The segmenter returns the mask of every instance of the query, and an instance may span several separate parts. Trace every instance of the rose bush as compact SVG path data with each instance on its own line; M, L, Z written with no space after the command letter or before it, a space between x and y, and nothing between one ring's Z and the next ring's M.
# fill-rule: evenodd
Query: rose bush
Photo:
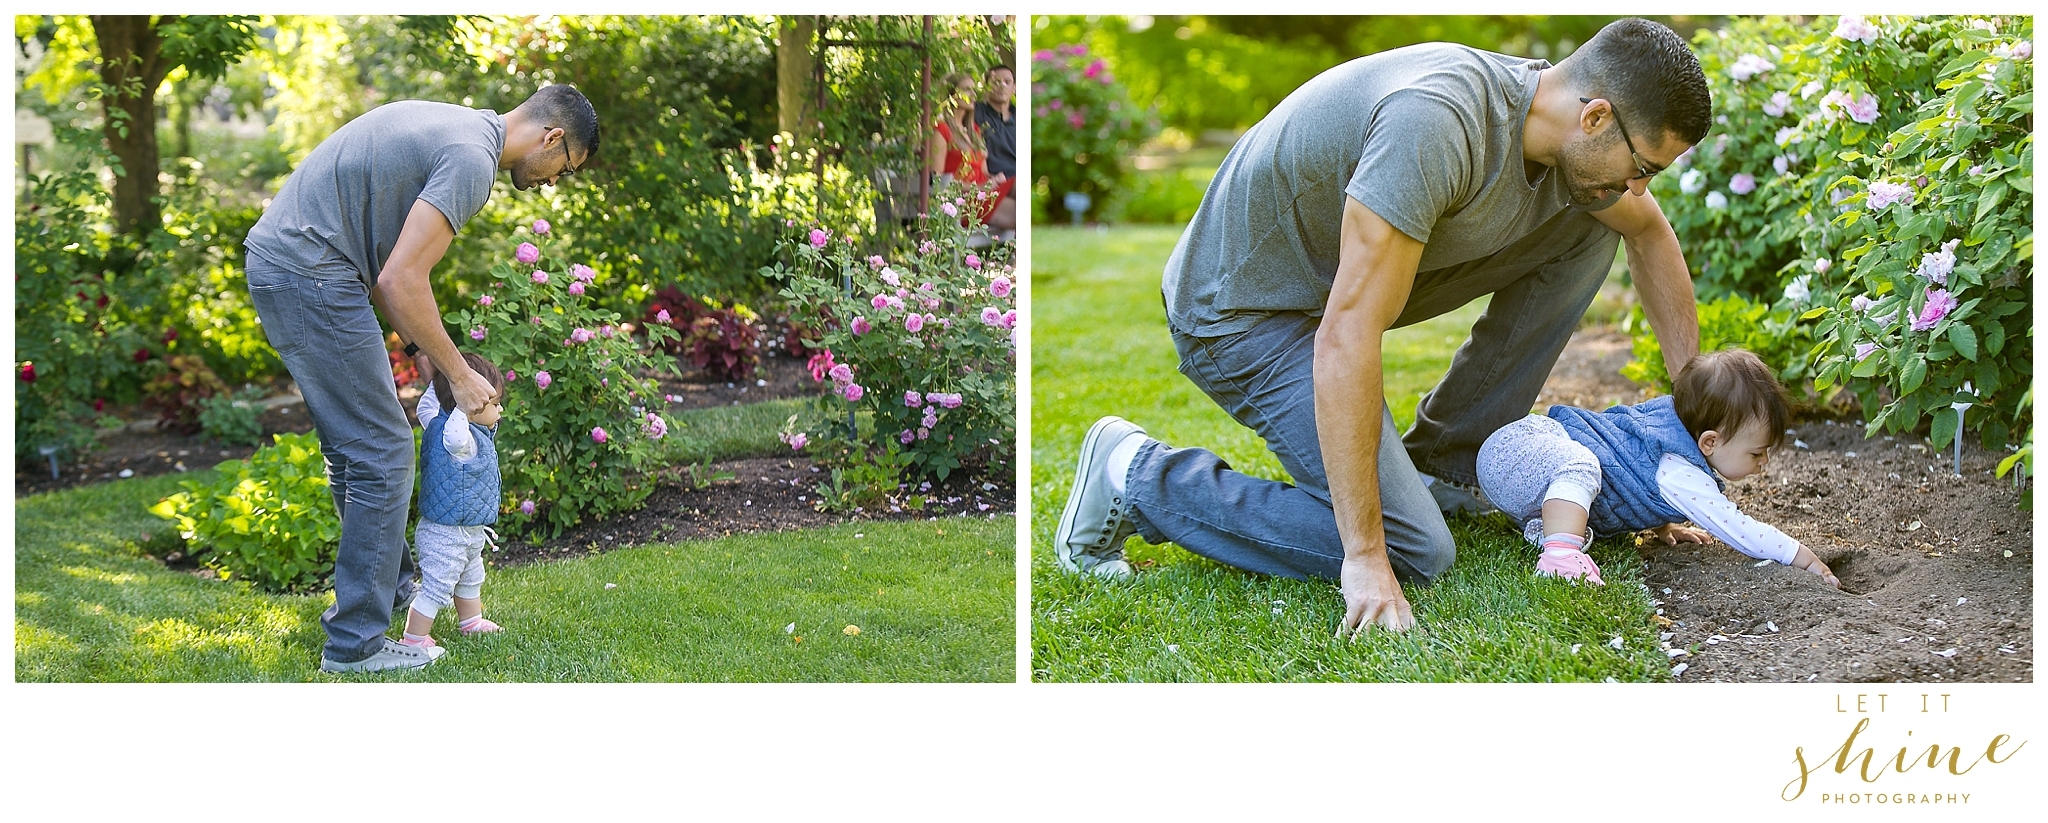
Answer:
M1698 274L1703 296L1733 294L1797 311L1816 342L1803 358L1817 390L1847 389L1862 401L1871 430L1910 430L1929 422L1938 447L1956 435L1952 402L1975 402L1969 423L1988 447L2003 446L2028 425L2020 403L2031 376L2032 51L2030 17L1741 19L1722 31L1701 33L1693 44L1713 87L1717 131L1656 182L1658 196Z
M505 409L496 441L507 508L502 521L555 535L587 516L600 517L636 507L653 489L646 475L655 468L656 442L678 424L661 415L662 399L656 381L641 377L673 362L644 351L616 312L597 308L597 295L605 288L594 269L571 261L556 232L534 233L532 227L521 229L521 240L491 270L492 280L484 293L467 297L443 319L472 342L466 346L505 371ZM675 330L654 324L644 330L651 346L675 340Z
M1015 363L1018 285L1012 266L987 251L969 250L959 219L946 215L945 205L957 213L972 207L967 191L948 188L923 222L930 238L894 258L863 254L848 239L824 227L798 227L803 236L782 246L792 261L762 270L785 283L782 294L818 337L806 343L822 350L810 361L816 380L832 380L836 401L872 412L871 449L892 441L902 450L912 471L943 480L969 456L989 448L1004 456L1015 436Z
M1091 209L1099 214L1129 174L1125 158L1141 143L1158 133L1160 126L1153 112L1132 102L1103 59L1091 56L1084 45L1067 44L1033 54L1031 85L1038 103L1032 111L1032 168L1037 180L1033 188L1041 195L1034 198L1046 219L1065 222L1070 218L1063 201L1068 192L1082 192L1094 198Z

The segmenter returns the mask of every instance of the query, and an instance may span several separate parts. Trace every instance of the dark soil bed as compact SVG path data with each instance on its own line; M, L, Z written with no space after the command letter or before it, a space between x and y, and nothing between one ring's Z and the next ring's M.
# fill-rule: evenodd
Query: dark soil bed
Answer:
M717 538L735 534L795 530L860 520L921 520L954 516L1007 517L1015 515L1015 479L1008 467L997 470L993 478L984 466L971 465L953 473L945 482L904 489L896 499L924 498L921 509L887 503L857 512L822 512L817 508L818 484L829 480L829 472L802 457L741 459L713 464L713 474L728 473L733 476L699 487L686 469L666 472L639 511L574 527L557 538L536 545L509 539L491 556L495 565L509 565L596 553L614 548L645 543Z
M47 459L37 454L17 455L15 496L20 497L117 479L155 475L209 468L224 460L249 458L256 446L221 444L201 434L186 436L143 426L141 431L123 430L103 438L96 450L83 454L60 454L59 477L52 478ZM662 374L661 393L679 398L668 407L677 411L812 396L820 392L803 362L785 355L764 353L761 366L749 380L728 381L712 378L685 362L682 375ZM308 432L313 428L302 403L288 402L265 411L261 418L267 445L271 434ZM410 421L418 388L401 389L401 401ZM132 419L145 417L141 409L111 409L112 414ZM271 393L287 398L294 392L288 381L280 381Z
M2018 508L2029 493L1991 474L2002 455L1964 446L1961 477L1954 473L1950 453L1934 454L1924 439L1912 436L1865 438L1860 422L1821 420L1795 426L1796 442L1773 454L1766 474L1729 485L1729 497L1747 513L1802 541L1836 572L1843 585L1838 592L1806 572L1749 558L1724 545L1639 545L1646 578L1659 604L1669 647L1689 651L1672 659L1680 681L1890 682L2031 682L2033 670L2032 597L2033 553L2031 513ZM1604 329L1575 335L1541 400L1600 408L1607 402L1636 402L1641 393L1617 372L1628 361L1626 337Z

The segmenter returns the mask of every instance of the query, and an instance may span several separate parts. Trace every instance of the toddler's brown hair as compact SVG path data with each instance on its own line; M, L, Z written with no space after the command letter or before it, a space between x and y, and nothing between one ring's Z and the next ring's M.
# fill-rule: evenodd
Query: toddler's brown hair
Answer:
M1747 425L1765 424L1770 430L1769 447L1775 449L1782 446L1790 410L1786 393L1769 367L1752 352L1737 347L1697 355L1685 364L1674 379L1673 398L1675 411L1695 441L1707 430L1717 431L1725 440Z
M505 388L504 374L485 358L472 352L463 352L463 359L466 365L484 377L494 390L494 395L502 404ZM437 368L431 387L435 394L436 399L444 413L458 407L452 392L452 386L444 369Z

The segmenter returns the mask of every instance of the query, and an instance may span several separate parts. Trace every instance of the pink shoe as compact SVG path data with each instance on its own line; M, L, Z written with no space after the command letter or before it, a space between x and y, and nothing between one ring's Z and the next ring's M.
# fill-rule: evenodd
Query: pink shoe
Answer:
M1597 566L1591 558L1582 551L1566 548L1545 548L1537 564L1537 573L1542 576L1554 576L1570 580L1586 579L1596 585L1604 585Z
M472 621L463 623L458 626L459 631L465 636L477 634L501 631L501 627L493 622L480 616Z
M438 645L431 636L426 636L419 640L415 641L409 638L402 638L399 643L406 646L423 648L428 647L434 647Z

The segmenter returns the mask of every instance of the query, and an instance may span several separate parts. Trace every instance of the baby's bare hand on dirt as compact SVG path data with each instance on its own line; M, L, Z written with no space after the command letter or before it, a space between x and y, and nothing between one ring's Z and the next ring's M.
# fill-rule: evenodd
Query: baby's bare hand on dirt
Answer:
M1682 542L1689 543L1708 543L1712 541L1712 536L1702 529L1681 524L1668 524L1652 529L1658 539L1666 545L1675 545Z

